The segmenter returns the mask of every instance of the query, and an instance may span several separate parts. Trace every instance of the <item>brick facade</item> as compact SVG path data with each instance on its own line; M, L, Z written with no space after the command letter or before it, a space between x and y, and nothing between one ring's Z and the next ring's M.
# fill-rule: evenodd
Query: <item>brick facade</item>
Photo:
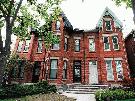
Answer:
M51 83L61 84L64 82L68 84L75 83L89 84L94 83L105 84L116 83L120 83L122 80L117 79L119 78L118 72L116 66L116 61L120 61L121 66L120 68L122 71L122 78L130 79L129 78L129 72L126 53L125 51L125 47L123 38L123 34L121 30L121 28L116 27L116 22L113 17L109 15L104 15L107 13L103 13L105 14L100 18L102 18L102 22L101 26L97 26L97 28L93 30L88 30L86 31L77 29L73 30L65 26L65 19L63 19L63 16L60 16L60 31L56 31L55 28L55 22L53 22L52 27L53 32L54 30L54 34L57 34L60 38L59 49L57 50L50 50L49 55L49 60L48 60L45 65L44 60L45 58L48 53L46 51L43 43L42 51L41 53L37 53L38 39L39 38L35 36L35 33L32 33L28 52L23 52L24 46L23 44L21 52L17 53L20 57L24 56L29 60L33 62L35 61L39 61L40 62L40 66L39 70L38 80L46 80L50 82ZM57 75L55 79L51 79L50 77L51 71L51 62L53 59L58 61L57 66L56 75ZM34 78L33 74L33 70L30 71L32 72L25 72L24 77L20 82L34 82L33 79ZM104 44L103 37L108 37L109 41L110 50L106 51L104 49ZM118 50L114 50L114 48L112 38L113 36L117 36L118 42ZM111 30L106 30L105 20L103 19L109 19L109 20L111 24ZM67 61L66 78L63 79L63 73L64 61ZM95 47L94 51L90 51L90 40L94 41L94 47ZM107 69L106 64L108 60L111 61L111 69ZM75 42L79 42L77 43L80 47L78 52L75 51ZM65 52L64 48L65 42L65 36L68 40L67 45L67 49ZM17 51L18 43L19 45L19 40L17 39L15 47L15 51ZM112 80L108 80L108 79L110 75L113 79ZM106 73L110 70L111 75ZM105 11L109 12L107 8ZM54 70L52 75L54 76Z

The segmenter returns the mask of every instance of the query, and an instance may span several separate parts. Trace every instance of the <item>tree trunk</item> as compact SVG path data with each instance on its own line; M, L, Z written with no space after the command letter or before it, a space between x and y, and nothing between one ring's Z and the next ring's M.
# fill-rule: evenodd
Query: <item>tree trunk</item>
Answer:
M132 2L132 6L134 17L133 16L134 25L135 23L135 0L130 1Z
M11 41L12 27L10 23L10 18L9 16L6 20L6 34L5 47L5 54L8 55L10 54L10 49Z

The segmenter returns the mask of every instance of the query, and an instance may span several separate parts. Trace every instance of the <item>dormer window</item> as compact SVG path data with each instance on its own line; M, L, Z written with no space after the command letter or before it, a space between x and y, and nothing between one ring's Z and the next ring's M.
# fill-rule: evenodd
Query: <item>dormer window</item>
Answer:
M56 21L56 30L58 30L59 32L60 28L60 21Z
M110 21L105 21L106 32L107 31L111 31L112 30L111 21L109 20Z

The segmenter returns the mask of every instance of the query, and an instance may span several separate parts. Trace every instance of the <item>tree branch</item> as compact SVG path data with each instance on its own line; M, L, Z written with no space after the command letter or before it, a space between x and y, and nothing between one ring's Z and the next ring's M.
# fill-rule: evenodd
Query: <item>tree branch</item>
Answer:
M7 11L8 12L8 9L4 3L1 3ZM7 14L8 14L9 13L7 13Z
M11 26L15 25L14 24L14 22L17 16L17 14L21 6L23 0L20 0L18 5L15 11L15 16L14 14L13 18L11 22Z

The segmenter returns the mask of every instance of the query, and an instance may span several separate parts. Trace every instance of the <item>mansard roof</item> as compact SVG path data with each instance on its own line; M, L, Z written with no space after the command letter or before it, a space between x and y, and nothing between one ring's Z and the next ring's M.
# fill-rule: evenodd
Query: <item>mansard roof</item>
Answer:
M122 23L115 15L108 7L106 7L98 22L96 26L97 27L102 27L103 23L103 20L104 16L109 16L107 15L111 16L115 23L115 27L122 28L123 24Z

